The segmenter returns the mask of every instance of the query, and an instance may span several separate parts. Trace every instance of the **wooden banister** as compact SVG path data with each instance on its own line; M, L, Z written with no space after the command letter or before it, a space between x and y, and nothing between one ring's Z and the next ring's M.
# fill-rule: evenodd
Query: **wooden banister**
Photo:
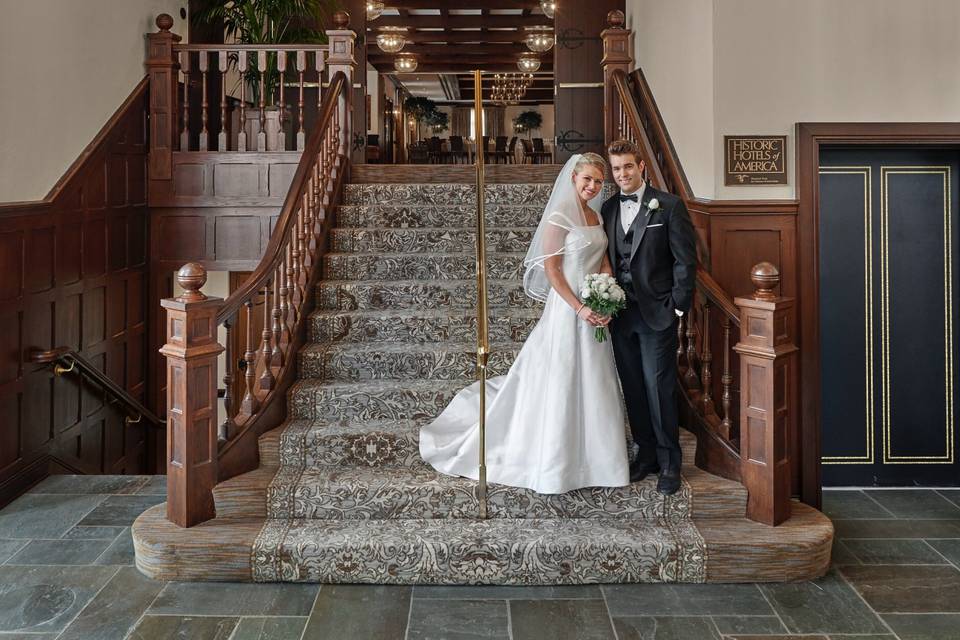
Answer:
M177 298L161 301L167 312L167 343L160 352L167 357L168 469L168 519L182 527L194 526L215 516L211 490L219 480L257 466L256 436L280 424L285 417L287 391L295 379L297 363L296 353L305 340L314 287L332 220L330 207L337 201L348 172L354 35L348 28L349 16L340 11L335 16L335 29L327 32L330 41L329 84L323 91L316 124L305 140L303 152L264 254L251 275L225 300L206 297L201 290L207 274L201 265L189 264L182 267L176 279L185 292ZM217 341L217 329L223 324L228 336L226 372L217 371L217 356L225 349ZM222 379L227 388L223 398L227 420L217 420L217 382ZM229 341L239 336L241 347L235 352ZM239 380L238 392L234 397L229 388Z

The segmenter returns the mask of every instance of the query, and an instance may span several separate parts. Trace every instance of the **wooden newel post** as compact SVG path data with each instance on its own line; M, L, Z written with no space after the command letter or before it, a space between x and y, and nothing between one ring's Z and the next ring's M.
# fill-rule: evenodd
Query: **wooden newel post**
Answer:
M148 155L149 179L156 180L172 180L172 154L177 146L178 120L178 82L179 64L172 47L182 39L179 35L169 32L175 21L169 14L160 14L155 20L160 32L147 34L148 44L148 55L146 63L149 77L150 113L149 121L150 133L150 146Z
M345 97L338 106L340 128L339 137L341 155L350 156L351 152L352 128L352 104L354 69L356 65L354 51L356 36L355 32L349 29L350 17L346 11L337 11L333 17L335 29L326 31L329 42L328 66L331 79L339 71L344 71L347 81ZM353 161L362 163L365 150L363 146Z
M740 448L742 481L748 491L747 517L761 523L776 525L791 517L789 435L794 432L797 405L793 398L796 379L796 360L797 348L792 342L794 318L794 299L777 296L773 291L780 282L779 272L774 265L765 262L754 265L750 276L756 288L752 297L736 297L735 304L740 308L740 342L733 348L740 356L741 379Z
M166 312L167 343L159 350L167 361L167 518L181 527L189 527L213 518L215 511L212 491L218 478L217 357L225 349L218 343L216 315L223 301L219 298L209 298L200 291L207 278L206 271L199 264L189 263L179 270L176 279L185 292L179 297L160 301Z
M625 18L623 11L615 10L608 13L607 20L608 28L601 32L601 36L603 43L603 56L601 63L603 68L604 90L604 124L605 146L622 136L620 129L620 111L619 98L612 82L612 75L615 70L619 69L629 73L633 64L630 43L632 31L624 28Z

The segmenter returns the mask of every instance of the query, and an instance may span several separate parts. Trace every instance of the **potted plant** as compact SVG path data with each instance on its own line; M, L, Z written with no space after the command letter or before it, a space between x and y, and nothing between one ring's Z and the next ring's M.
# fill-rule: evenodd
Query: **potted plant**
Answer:
M204 0L191 18L197 25L223 24L225 41L243 44L322 44L327 42L324 25L329 23L337 3L333 0ZM277 53L268 53L264 73L264 88L266 151L279 150L280 115L276 102L283 80L278 69ZM258 55L251 51L247 56L247 70L240 81L247 84L254 108L246 111L246 126L248 145L259 135L259 114L261 70L258 65ZM288 56L287 72L292 79L295 73ZM230 64L235 68L237 63L235 58Z
M449 125L449 114L434 107L434 110L429 113L425 119L426 124L431 127L433 134L439 134L448 129Z
M542 125L543 120L542 116L538 111L522 111L513 121L514 129L516 133L526 132L530 138L534 130L538 130Z
M404 102L404 108L409 117L415 121L417 129L417 139L421 139L421 124L427 121L428 116L437 110L436 104L428 98L424 97L408 97Z

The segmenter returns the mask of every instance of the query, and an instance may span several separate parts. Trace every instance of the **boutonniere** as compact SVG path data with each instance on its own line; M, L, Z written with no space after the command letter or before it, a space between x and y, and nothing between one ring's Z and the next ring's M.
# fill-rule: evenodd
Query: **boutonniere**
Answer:
M647 210L646 215L648 215L652 212L656 210L661 206L657 198L652 198L647 204Z

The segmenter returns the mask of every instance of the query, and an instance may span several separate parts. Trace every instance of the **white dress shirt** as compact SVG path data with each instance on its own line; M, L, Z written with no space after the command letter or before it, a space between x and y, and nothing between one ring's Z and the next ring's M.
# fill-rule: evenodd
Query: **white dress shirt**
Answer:
M634 193L637 197L637 202L627 201L620 202L620 220L624 233L628 232L631 226L640 210L644 192L645 192L646 183L642 183L640 188ZM621 192L624 195L634 195L625 193Z

